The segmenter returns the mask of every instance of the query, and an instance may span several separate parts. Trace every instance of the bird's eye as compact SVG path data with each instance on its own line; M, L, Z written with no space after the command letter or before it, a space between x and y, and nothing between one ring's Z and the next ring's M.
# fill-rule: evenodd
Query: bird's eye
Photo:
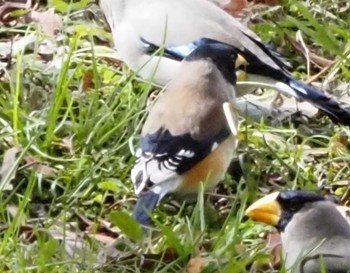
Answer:
M288 207L290 211L294 212L298 211L301 207L301 204L299 200L297 199L291 199L289 203Z

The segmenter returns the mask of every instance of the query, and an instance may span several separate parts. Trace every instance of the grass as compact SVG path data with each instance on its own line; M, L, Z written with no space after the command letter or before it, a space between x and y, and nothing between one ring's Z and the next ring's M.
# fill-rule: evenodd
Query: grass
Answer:
M246 205L267 192L289 188L300 188L335 194L345 203L348 199L350 169L348 145L349 129L334 125L325 118L315 119L298 125L288 122L274 127L265 122L255 123L242 120L239 152L249 155L245 161L242 177L236 182L230 175L209 195L210 205L206 204L203 191L198 194L197 202L184 205L181 198L165 202L154 214L156 226L148 237L141 238L140 227L129 217L136 200L129 177L134 158L130 151L130 145L136 146L149 94L157 88L142 81L126 68L109 59L110 49L96 37L110 37L99 22L87 19L77 12L86 5L86 1L78 2L73 6L65 5L60 1L49 1L48 6L57 6L65 26L62 40L51 39L54 48L52 61L46 62L40 52L40 38L32 47L18 52L0 73L0 153L4 161L5 153L14 147L21 147L20 151L2 175L0 197L0 272L182 272L186 269L193 273L193 267L205 267L204 272L280 272L272 267L272 260L266 252L264 235L269 229L246 219L243 214ZM310 1L305 6L283 0L281 9L265 10L259 24L253 27L261 37L278 45L295 67L294 75L307 80L305 58L294 50L284 39L285 32L294 37L299 27L306 43L318 55L337 62L319 78L337 86L347 83L349 75L348 46L350 22L346 11L339 11L332 1ZM1 41L7 41L14 36L34 33L47 38L34 24L19 23L12 27L5 27L0 32ZM312 75L322 69L310 64ZM346 3L339 1L339 7L346 7Z

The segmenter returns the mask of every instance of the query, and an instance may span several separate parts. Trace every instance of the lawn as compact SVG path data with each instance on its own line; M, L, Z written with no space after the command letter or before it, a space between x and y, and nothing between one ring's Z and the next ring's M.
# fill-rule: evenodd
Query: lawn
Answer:
M259 197L276 190L300 188L335 195L341 204L347 205L350 199L349 128L337 125L308 105L284 97L276 108L283 112L286 106L301 111L292 115L258 121L242 118L240 122L240 143L237 155L244 155L243 166L239 168L237 162L233 163L224 181L209 193L200 192L193 197L170 196L154 213L155 225L149 233L143 235L140 227L131 217L136 198L129 176L134 161L133 150L137 147L140 130L150 104L160 88L140 79L118 59L118 54L112 50L111 36L98 6L87 0L68 2L61 0L49 0L37 4L29 2L25 3L0 2L0 261L0 272L231 272L285 272L280 268L279 239L272 229L247 219L244 215L245 207ZM250 6L244 17L251 27L265 42L270 43L292 63L295 77L319 86L350 104L349 94L350 62L350 4L346 1L299 1L281 0L278 6ZM255 99L271 99L272 90L257 90Z

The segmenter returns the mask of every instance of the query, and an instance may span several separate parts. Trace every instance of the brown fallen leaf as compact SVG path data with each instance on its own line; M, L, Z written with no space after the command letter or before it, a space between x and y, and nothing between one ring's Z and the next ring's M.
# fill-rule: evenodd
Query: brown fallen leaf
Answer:
M70 136L63 137L59 142L54 142L53 144L59 148L60 150L64 150L64 152L68 152L71 155L75 154L74 153L74 135L70 135Z
M28 23L34 22L38 24L41 28L43 32L52 37L54 36L62 29L63 25L62 21L59 15L55 13L54 9L50 9L44 12L37 11L33 10L27 14L25 16L25 22Z
M119 233L111 228L110 228L106 226L101 223L95 223L87 228L86 231L87 232L89 236L94 236L97 234L102 234L111 238L115 239L119 237Z
M276 231L274 232L268 233L266 238L267 252L270 254L271 258L271 263L274 268L278 268L280 265L282 253L282 249L281 238L280 234Z
M26 36L21 36L17 35L17 36L12 38L11 41L1 42L0 43L0 62L5 64L6 62L7 66L7 67L11 67L12 61L11 63L12 57L16 56L19 52L23 51L25 48L34 46L36 40L35 36L36 35L32 33Z
M208 258L199 256L195 256L197 257L191 258L186 267L186 272L189 273L201 273L205 268L208 264L209 262Z
M48 62L52 60L53 59L55 50L55 46L53 42L47 39L44 39L40 44L38 49L38 53L43 61Z
M102 58L107 64L115 67L118 68L122 67L123 63L120 59L112 55L111 57L106 56L102 56Z
M0 23L4 24L6 26L16 25L18 17L12 17L12 12L18 10L29 10L32 6L32 2L31 0L27 0L25 3L13 2L8 1L4 1L0 7Z
M89 237L94 239L99 242L104 244L108 244L112 243L115 239L115 237L112 237L107 234L107 235L102 233L99 233L95 234L88 234Z
M19 238L24 242L27 243L32 243L37 240L37 238L34 232L34 226L28 225L22 225L20 228Z
M15 165L18 155L22 150L22 149L18 147L14 147L5 151L2 164L0 168L0 186L1 190L10 190L14 187L8 183L15 178L16 172L18 168L18 164L16 165Z
M54 168L44 164L38 159L35 157L30 155L24 157L24 161L27 163L21 168L27 168L35 170L38 173L46 177L52 177L56 176L57 172L58 171Z
M86 71L83 77L83 81L82 88L84 92L88 92L93 86L93 73L91 71L87 71L87 73Z
M253 3L256 4L263 4L271 6L275 6L279 4L279 1L277 0L254 0Z
M89 252L89 246L88 242L84 238L84 234L83 234L79 232L72 232L64 228L57 226L53 226L49 228L44 230L44 232L46 232L54 239L60 242L62 242L62 246L64 249L67 256L67 257L72 258L78 258L85 257L86 253Z
M112 224L104 220L103 221L101 218L99 222L93 221L88 218L84 215L78 212L75 212L76 216L80 219L79 224L80 229L85 230L85 232L90 238L94 238L96 240L105 244L107 244L112 243L115 239L119 237L119 234L112 228Z
M34 10L39 6L36 4L32 8L32 0L27 0L26 3L12 2L7 1L0 6L0 22L6 25L10 25L14 22L15 25L19 17L23 16L26 23L38 23L41 28L43 32L52 37L56 34L62 29L63 25L62 21L59 15L54 12L54 8L43 12ZM26 11L18 17L13 17L12 13L17 10L21 10Z
M228 3L222 7L224 10L233 16L238 16L241 12L244 9L248 7L248 3L247 0L230 0L229 3Z
M337 157L344 156L348 153L348 148L347 148L349 145L348 140L346 135L339 133L337 134L336 134L332 137L331 138L329 143L328 146L329 155L333 157Z
M273 172L268 175L268 183L277 188L281 187L286 184L286 182L281 174L277 172Z
M6 210L9 215L14 218L16 217L17 214L18 216L18 206L17 206L13 204L10 204L6 206Z

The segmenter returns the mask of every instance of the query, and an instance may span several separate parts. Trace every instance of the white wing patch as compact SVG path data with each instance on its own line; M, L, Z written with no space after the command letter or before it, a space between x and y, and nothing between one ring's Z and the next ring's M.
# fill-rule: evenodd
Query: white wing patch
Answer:
M214 142L211 148L211 152L212 152L220 145L216 142Z
M187 150L182 149L182 150L179 151L175 157L179 158L182 157L192 158L195 154L193 151Z
M224 103L223 104L223 108L226 119L231 131L234 136L237 136L238 134L238 111L235 106L232 103L226 102Z
M142 192L156 187L158 192L160 188L164 188L164 195L169 192L175 191L178 186L180 182L179 180L180 176L177 172L179 166L181 162L184 158L191 158L195 156L195 153L192 151L183 149L178 152L174 156L166 158L166 153L160 154L155 154L144 152L139 148L136 152L136 156L137 158L134 166L131 171L131 179L134 184L135 192L138 196Z

